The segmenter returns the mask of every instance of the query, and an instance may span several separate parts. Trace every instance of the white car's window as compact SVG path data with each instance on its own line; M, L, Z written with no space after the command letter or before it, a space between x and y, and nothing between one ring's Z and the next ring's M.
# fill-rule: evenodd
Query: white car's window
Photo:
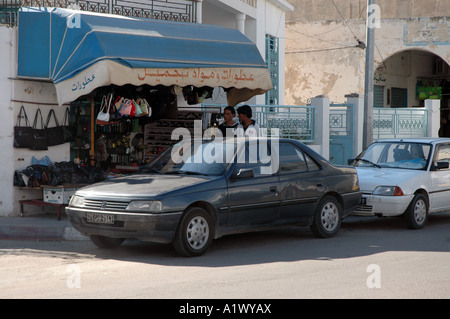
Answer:
M356 166L371 166L375 165L382 167L400 168L422 170L426 169L431 148L430 144L396 142L381 142L372 144L357 163Z
M437 154L437 161L450 162L450 145L441 145L443 146L439 146Z

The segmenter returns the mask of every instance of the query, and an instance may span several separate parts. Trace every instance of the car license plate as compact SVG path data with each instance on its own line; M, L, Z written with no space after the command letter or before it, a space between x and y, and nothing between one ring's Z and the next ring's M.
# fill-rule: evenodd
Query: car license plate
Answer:
M93 213L87 213L86 218L87 216L87 222L92 223L110 224L114 224L114 215L103 214Z
M360 200L360 205L366 205L366 198L362 197Z

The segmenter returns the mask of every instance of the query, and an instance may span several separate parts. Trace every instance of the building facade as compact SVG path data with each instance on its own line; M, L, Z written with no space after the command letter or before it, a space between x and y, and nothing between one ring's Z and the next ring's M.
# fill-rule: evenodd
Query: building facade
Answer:
M425 98L430 98L440 99L443 116L448 118L450 87L450 6L446 0L415 1L397 0L375 0L375 6L371 12L369 23L373 23L375 32L374 91L374 107L423 107ZM324 95L334 102L343 101L346 94L353 93L364 94L367 0L348 0L344 1L326 0L288 0L297 9L286 14L286 81L285 98L286 104L299 105L307 103L311 96ZM450 131L441 135L450 136Z
M20 49L18 43L17 10L21 5L31 7L48 6L49 1L29 0L21 1L9 0L3 3L0 12L0 56L4 62L4 67L0 68L0 110L2 117L0 128L0 147L2 151L2 166L0 170L0 216L10 216L19 214L19 200L42 197L41 191L13 188L13 178L15 170L22 170L30 164L33 157L38 159L48 156L55 162L70 161L71 157L69 143L53 146L44 151L34 151L29 149L13 148L14 130L20 109L22 105L29 110L29 120L33 121L34 110L39 107L44 115L51 109L55 110L57 118L62 119L66 108L58 106L55 86L51 81L18 77L18 53ZM272 66L273 95L277 97L276 102L284 102L284 63L285 13L293 10L293 6L284 0L196 0L192 1L180 0L122 1L103 0L81 1L51 1L55 7L67 7L82 10L144 18L153 18L165 20L174 20L189 23L197 23L217 25L239 30L255 43L263 58L276 55L276 64ZM266 95L256 95L248 103L261 104L266 103ZM214 94L210 103L223 103L225 99L221 93ZM267 38L276 39L277 45L275 49L267 47Z

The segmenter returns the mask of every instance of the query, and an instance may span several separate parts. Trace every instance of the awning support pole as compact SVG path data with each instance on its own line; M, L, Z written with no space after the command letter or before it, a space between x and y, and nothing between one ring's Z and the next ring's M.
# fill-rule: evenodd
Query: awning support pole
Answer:
M90 114L91 114L90 119L91 121L90 126L91 138L90 136L91 141L90 146L91 144L90 151L90 163L91 165L95 165L95 132L94 128L95 122L95 103L93 95L92 97L91 95L90 100L91 107Z

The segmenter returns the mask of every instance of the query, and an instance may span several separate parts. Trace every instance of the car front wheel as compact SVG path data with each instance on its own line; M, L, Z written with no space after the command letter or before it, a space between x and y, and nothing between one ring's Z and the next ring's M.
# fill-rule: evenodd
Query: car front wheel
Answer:
M187 211L185 215L182 218L176 233L173 245L176 251L181 255L190 257L199 256L205 253L212 243L213 235L213 225L211 217L204 209L197 207L193 207Z
M341 222L341 206L335 198L331 196L327 196L321 200L317 207L312 225L310 227L314 235L318 237L325 238L332 237L339 231Z
M420 229L424 227L427 221L428 215L428 204L427 200L424 195L420 194L416 194L412 201L408 207L404 215L406 223L408 228L413 229Z

